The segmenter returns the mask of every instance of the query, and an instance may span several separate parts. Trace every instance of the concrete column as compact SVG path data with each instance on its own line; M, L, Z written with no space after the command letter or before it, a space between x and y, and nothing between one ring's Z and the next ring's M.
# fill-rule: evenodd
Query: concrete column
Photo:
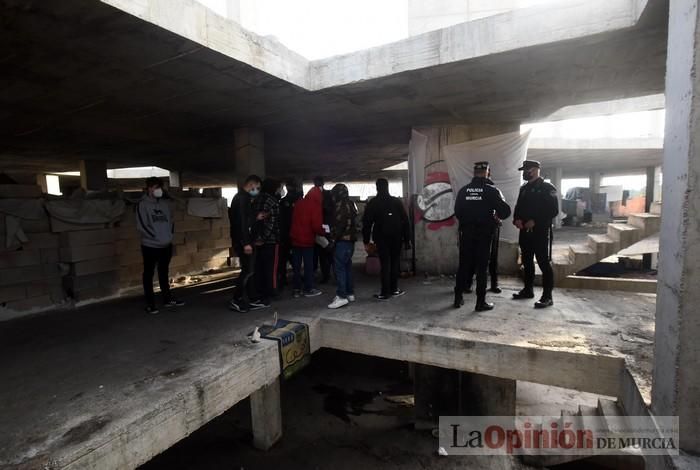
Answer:
M80 160L80 170L81 186L84 190L99 191L106 189L107 185L107 166L105 161L91 160Z
M589 178L589 187L592 193L596 194L600 193L602 174L596 171L591 171Z
M250 128L241 128L234 131L235 154L236 173L238 188L242 187L247 176L251 174L255 174L263 179L265 175L264 142L264 135L262 130Z
M652 204L658 197L657 188L657 184L660 180L659 175L660 171L660 167L646 167L646 180L645 203L645 212L649 212Z
M680 449L696 454L700 453L700 343L700 313L697 308L700 303L700 269L700 189L697 184L700 179L700 76L695 72L700 66L700 12L697 0L670 1L670 13L666 84L666 121L663 168L663 207L661 224L652 395L652 409L655 415L680 416Z
M280 382L278 377L274 382L265 386L253 393L250 398L253 438L253 443L256 448L262 450L269 450L282 436L282 420L280 394Z
M516 411L516 381L512 380L418 364L414 364L415 425L417 429L433 429L437 424L440 416L514 416Z
M562 201L563 195L561 191L563 173L562 168L553 168L550 173L551 175L551 183L557 188L558 194L560 212L555 218L554 222L555 228L560 228L562 224L563 213L561 212L562 206Z
M182 187L182 173L179 171L170 171L169 176L169 187L173 187L180 188Z
M37 185L42 188L41 189L42 193L46 194L47 192L48 194L48 188L47 175L42 173L43 174L37 174L36 177Z

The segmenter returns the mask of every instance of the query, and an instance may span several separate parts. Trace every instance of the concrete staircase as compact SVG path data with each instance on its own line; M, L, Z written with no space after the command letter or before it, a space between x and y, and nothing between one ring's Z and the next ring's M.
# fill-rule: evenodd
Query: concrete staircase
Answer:
M583 244L571 245L566 256L560 253L553 256L552 262L556 285L561 285L567 277L581 270L590 266L607 257L612 255L646 237L658 232L660 228L660 215L648 213L639 213L630 215L627 223L612 223L608 224L607 234L589 234L587 243Z
M566 423L573 423L573 430L593 430L610 431L614 434L625 428L626 416L622 407L618 402L600 398L596 407L580 405L576 414L566 410L562 410L557 429L564 429ZM530 466L544 468L573 462L585 459L588 462L606 468L623 468L627 470L641 470L645 468L644 458L639 451L632 449L627 449L620 455L610 455L602 453L595 455L557 455L553 453L548 455L536 455L530 454L522 456L523 463Z

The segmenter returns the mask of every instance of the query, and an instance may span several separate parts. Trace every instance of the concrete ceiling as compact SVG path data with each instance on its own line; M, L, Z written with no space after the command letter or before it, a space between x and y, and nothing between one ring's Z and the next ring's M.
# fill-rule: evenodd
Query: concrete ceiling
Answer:
M271 65L249 64L167 30L97 0L28 1L0 0L0 163L5 168L75 170L80 158L104 159L113 167L156 165L224 183L234 181L233 128L248 126L264 128L268 174L280 176L324 174L335 178L358 179L375 175L382 169L406 158L410 126L537 121L568 105L660 93L664 90L667 8L664 1L651 1L636 26L595 33L568 33L566 40L513 48L488 54L471 53L432 65L419 63L396 68L401 72L358 81L340 80L336 72L318 75L322 83L299 78L300 58L292 55L288 67L278 61ZM513 27L521 35L523 29L496 17L467 27L462 24L442 32L458 43L473 37L473 29ZM339 69L362 59L369 64L405 43L338 58ZM244 32L253 45L282 55L279 45L265 46L263 39ZM333 59L309 64L309 71L331 66ZM187 0L177 0L193 9L202 8ZM111 0L115 5L133 0Z

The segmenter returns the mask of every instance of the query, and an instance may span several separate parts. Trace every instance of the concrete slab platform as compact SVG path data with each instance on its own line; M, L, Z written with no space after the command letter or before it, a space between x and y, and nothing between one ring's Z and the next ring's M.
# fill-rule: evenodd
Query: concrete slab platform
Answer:
M563 290L555 292L555 308L534 311L531 302L517 302L507 299L519 286L517 279L504 280L504 292L491 298L498 304L495 310L478 314L470 311L470 296L462 310L451 309L452 279L409 280L402 283L407 295L381 304L371 299L377 280L358 275L358 302L334 312L325 308L333 292L318 298L278 301L270 309L243 315L230 312L224 306L230 294L230 280L180 290L178 295L188 303L187 307L147 317L138 298L91 305L77 311L44 315L0 323L0 368L3 372L0 400L0 467L19 465L25 468L131 468L150 459L247 396L276 380L279 373L276 351L269 342L250 344L245 337L255 326L272 320L273 313L311 323L311 349L326 347L453 368L615 396L619 396L623 373L631 373L643 398L649 398L655 295Z

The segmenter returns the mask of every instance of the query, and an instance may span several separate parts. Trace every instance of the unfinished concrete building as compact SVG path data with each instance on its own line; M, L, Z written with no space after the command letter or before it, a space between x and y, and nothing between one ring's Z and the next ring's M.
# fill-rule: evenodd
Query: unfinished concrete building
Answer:
M274 304L274 316L308 325L309 354L332 350L397 361L410 366L416 427L433 427L439 415L515 416L522 382L584 393L592 403L568 403L579 417L679 416L680 453L620 456L616 468L700 468L700 404L698 280L700 206L697 104L700 13L697 0L585 0L503 11L486 6L431 16L419 2L411 1L411 36L398 42L312 62L270 37L263 37L241 27L239 2L227 2L227 18L192 0L0 0L0 305L0 468L133 468L145 464L245 400L249 405L254 448L266 450L285 440L284 373L276 341L251 342L246 335L272 318L273 310L234 317L224 308L236 264L221 187L239 186L248 173L310 181L317 173L332 181L370 181L387 174L404 181L404 202L413 212L415 278L405 280L409 294L382 306L369 299L374 279L361 280L358 302L337 313L310 299L283 298ZM416 201L429 184L451 185L443 159L446 147L519 131L522 124L581 116L610 102L622 107L630 99L638 109L667 109L663 149L617 143L580 152L552 140L531 146L528 155L543 162L546 176L556 183L566 177L591 176L591 188L600 187L599 173L645 172L648 207L555 254L557 304L543 315L507 300L520 281L509 277L496 309L484 314L449 310L450 276L456 268L456 225L450 212L430 218ZM140 309L141 257L132 206L141 182L107 179L107 170L145 166L168 169L175 216L174 255L170 268L189 304L174 315L148 319ZM585 267L653 235L659 238L658 277L652 284L576 276ZM457 461L460 468L512 468L566 464L581 457L531 456L523 461L504 456L481 462ZM412 192L412 171L384 171L407 160L415 133L423 135L427 161ZM517 243L504 235L499 263L504 274L519 272ZM64 196L47 195L46 174L79 174L59 177ZM661 195L657 192L659 167L664 171Z

